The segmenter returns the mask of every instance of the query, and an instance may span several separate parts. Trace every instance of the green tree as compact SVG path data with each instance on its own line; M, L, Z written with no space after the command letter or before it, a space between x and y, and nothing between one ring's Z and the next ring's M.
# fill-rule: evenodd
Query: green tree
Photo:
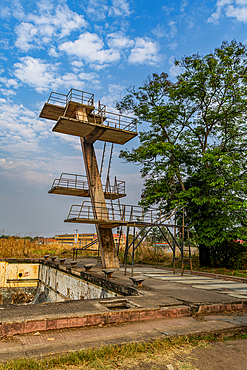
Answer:
M247 51L244 45L233 40L231 43L223 42L221 46L206 56L193 55L174 62L182 69L175 82L169 81L167 73L154 74L147 79L140 88L130 87L128 93L116 106L121 111L130 111L138 117L140 122L148 121L149 127L140 133L140 146L132 151L123 150L120 155L124 159L141 165L141 172L144 182L141 204L147 207L156 203L165 212L178 205L186 205L187 215L196 233L201 266L240 266L246 245L235 242L239 239L246 240L247 225L246 198L247 189L246 166L247 162L246 149L247 122L246 117L247 95Z

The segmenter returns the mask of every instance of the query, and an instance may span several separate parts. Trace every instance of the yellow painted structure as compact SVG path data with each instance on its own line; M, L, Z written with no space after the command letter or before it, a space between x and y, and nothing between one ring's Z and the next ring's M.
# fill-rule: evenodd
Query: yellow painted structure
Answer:
M4 261L0 261L0 288L18 288L37 287L38 283L39 273L39 264L12 263Z

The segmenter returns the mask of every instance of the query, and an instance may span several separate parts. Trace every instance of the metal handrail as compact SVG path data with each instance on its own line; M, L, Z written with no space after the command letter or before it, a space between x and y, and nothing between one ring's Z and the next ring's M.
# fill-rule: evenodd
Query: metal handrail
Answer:
M83 104L85 104L93 106L94 104L94 94L88 92L75 89L71 88L67 95L66 102L67 103L70 101L74 101Z
M145 212L142 206L125 205L111 202L109 203L104 203L96 202L93 207L90 201L85 201L80 205L72 205L69 212L67 219L75 218L82 219L99 219L104 220L106 219L112 221L138 222L149 222L154 223L160 216L160 210L154 208L150 208ZM99 216L95 218L95 212Z
M90 190L89 189L87 178L85 175L72 174L66 173L62 173L59 179L54 179L53 183L52 184L52 188L55 187L63 187L74 189ZM114 185L104 185L103 188L105 193L109 193L122 195L125 194L125 181L117 180L116 181ZM75 178L70 178L70 177L74 177Z
M105 113L106 117L102 125L104 126L117 128L123 130L134 132L137 132L137 119L135 118L130 117L111 112L106 111Z
M49 97L47 103L51 103L52 102L57 103L54 105L61 105L63 107L67 106L66 105L66 99L67 95L55 92L51 92ZM62 104L59 104L60 103Z

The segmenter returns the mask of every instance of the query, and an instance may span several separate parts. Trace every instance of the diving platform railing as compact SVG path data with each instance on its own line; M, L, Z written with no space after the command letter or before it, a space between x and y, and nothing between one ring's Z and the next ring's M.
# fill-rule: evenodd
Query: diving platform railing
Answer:
M157 222L162 224L162 217L159 209L149 208L146 212L143 207L130 205L126 205L117 203L110 202L106 203L95 203L94 208L90 201L85 201L80 205L72 205L69 212L68 216L65 222L91 223L96 224L102 224L109 225L109 227L115 227L118 225L137 225L135 226L146 224L151 225Z
M82 247L78 248L73 248L73 260L76 259L77 261L78 252L80 251L84 251L89 250L89 252L98 252L98 256L99 256L99 245L98 238L94 240ZM97 249L92 249L90 248L96 244L98 247Z
M137 119L111 112L106 112L106 106L99 103L97 109L94 104L94 94L74 89L71 89L67 95L55 92L51 93L40 114L40 117L57 121L56 125L53 127L53 131L82 137L87 137L94 130L101 130L99 136L97 136L97 140L112 142L120 144L124 144L137 135Z
M89 187L87 177L84 175L73 174L67 173L62 173L59 179L55 179L49 192L49 193L58 194L80 196L90 197L89 191ZM105 185L103 185L103 190L105 194L105 199L115 199L120 198L126 196L125 189L125 181L121 181L116 179L114 185L110 185L109 182Z
M65 108L67 104L71 101L81 104L87 105L90 106L94 106L94 94L79 90L75 89L69 89L71 90L67 94L63 94L55 92L51 92L51 93L48 99L47 103L54 105L57 105Z

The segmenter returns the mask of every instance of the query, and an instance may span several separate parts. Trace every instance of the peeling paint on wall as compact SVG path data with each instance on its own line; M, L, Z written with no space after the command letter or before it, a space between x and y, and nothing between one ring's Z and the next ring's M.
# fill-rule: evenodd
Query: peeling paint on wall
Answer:
M107 289L93 284L76 277L67 273L60 271L49 266L44 265L40 265L39 276L39 281L40 281L36 296L41 295L43 296L46 302L53 301L76 300L85 299L108 298L122 296L119 294L111 291ZM34 302L39 299L35 297Z

